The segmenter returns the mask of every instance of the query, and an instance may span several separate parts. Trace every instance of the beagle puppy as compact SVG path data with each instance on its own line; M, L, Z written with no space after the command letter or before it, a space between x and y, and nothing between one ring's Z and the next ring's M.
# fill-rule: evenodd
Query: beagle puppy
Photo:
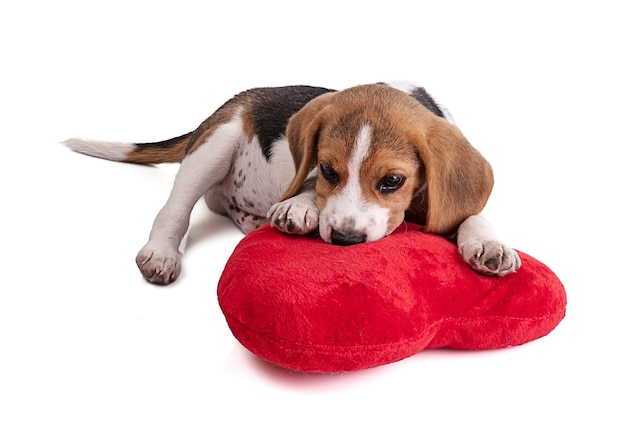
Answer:
M306 234L318 232L323 241L338 245L352 245L381 239L391 233L407 219L422 225L424 231L446 236L455 241L464 260L476 271L484 275L502 276L517 270L522 262L516 252L500 242L489 223L478 215L486 204L493 185L492 168L480 153L474 149L455 125L450 114L433 99L424 88L379 83L359 86L340 91L308 86L295 86L252 89L239 94L224 104L193 132L163 142L130 144L71 139L63 143L77 152L111 160L143 164L180 162L180 167L168 200L155 219L147 244L138 252L136 262L143 276L152 283L170 284L181 272L181 242L188 229L192 208L203 195L210 210L229 216L246 234L268 222L286 234Z

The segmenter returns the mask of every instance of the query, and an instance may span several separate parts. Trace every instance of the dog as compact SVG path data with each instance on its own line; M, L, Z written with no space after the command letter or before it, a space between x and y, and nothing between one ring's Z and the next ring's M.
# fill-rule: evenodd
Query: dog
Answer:
M406 220L423 225L423 231L445 236L457 243L461 256L478 274L502 276L516 271L522 264L516 251L501 242L488 222L480 214L494 186L491 165L465 138L446 109L439 105L423 87L390 83L359 85L341 91L311 86L292 86L249 89L229 100L204 121L195 131L166 141L130 144L94 141L78 138L69 139L63 143L77 152L111 160L142 164L180 163L171 194L156 217L147 243L138 253L136 262L145 279L156 284L168 284L176 280L181 271L180 244L188 229L192 208L202 196L211 210L229 216L246 235L268 222L286 234L317 234L327 243L345 246L378 240L390 234Z

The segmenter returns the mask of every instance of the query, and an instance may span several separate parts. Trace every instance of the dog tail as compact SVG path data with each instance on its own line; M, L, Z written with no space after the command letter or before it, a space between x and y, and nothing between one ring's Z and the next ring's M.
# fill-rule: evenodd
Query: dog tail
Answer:
M132 144L113 142L100 141L78 138L72 138L63 142L64 145L77 152L91 156L114 161L142 164L174 163L182 161L186 154L189 141L191 137L191 133L164 141L149 143L136 143Z

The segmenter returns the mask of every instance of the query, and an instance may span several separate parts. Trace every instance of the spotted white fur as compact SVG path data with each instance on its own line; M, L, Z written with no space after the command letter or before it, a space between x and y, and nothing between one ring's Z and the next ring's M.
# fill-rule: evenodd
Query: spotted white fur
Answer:
M175 162L184 156L169 198L156 217L148 242L139 252L136 261L144 277L151 282L167 284L176 280L181 270L181 243L188 229L191 212L197 201L203 196L211 210L230 216L245 234L270 221L275 228L290 234L307 234L319 229L319 234L326 242L337 243L335 233L353 233L367 241L377 240L387 234L390 212L367 198L363 186L361 169L372 149L373 127L363 122L347 161L348 175L339 192L328 197L320 213L314 184L317 177L317 168L312 168L300 188L288 200L277 202L292 184L296 169L285 134L277 134L274 123L279 123L286 118L283 103L297 111L297 93L324 94L329 90L317 88L312 92L304 86L297 86L296 101L290 102L292 96L282 95L280 110L273 122L271 106L263 106L255 113L253 109L257 99L272 99L273 92L253 90L240 94L215 113L216 119L209 118L193 133L162 142L142 145L96 141L75 138L65 141L65 145L78 152L110 160L134 162L132 156L141 150L143 163L166 162L174 157L150 156L150 148L162 155L175 146ZM502 275L515 271L521 265L516 251L500 243L488 222L479 216L469 216L458 229L459 251L466 262L477 271L485 274ZM415 85L396 82L389 85L415 97ZM447 121L454 122L449 112L437 104ZM199 146L196 141L201 142L203 136L208 136ZM344 241L344 245L359 241ZM259 121L269 122L265 127ZM251 135L250 127L257 131ZM256 119L261 113L264 118Z
M230 163L237 147L242 142L243 134L241 129L242 123L240 117L235 117L233 120L220 126L200 147L190 154L182 161L170 195L165 205L158 214L154 222L148 242L137 255L136 260L146 278L168 282L176 279L180 273L182 256L179 250L182 240L189 226L190 215L194 205L203 195L225 178L230 168Z
M232 218L245 234L247 234L267 222L267 213L272 204L279 198L291 181L295 173L295 168L288 145L287 140L283 137L275 141L272 146L272 154L268 160L264 157L257 136L253 136L251 140L244 139L243 128L239 126L241 138L237 144L235 153L229 165L230 172L215 186L210 188L207 193L205 199L212 210L225 214Z

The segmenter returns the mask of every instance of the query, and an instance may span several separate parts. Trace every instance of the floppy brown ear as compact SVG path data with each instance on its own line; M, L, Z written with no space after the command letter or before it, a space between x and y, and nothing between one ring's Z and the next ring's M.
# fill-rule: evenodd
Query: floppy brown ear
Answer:
M335 93L330 92L315 98L309 102L299 111L290 118L286 131L287 138L295 165L296 171L295 177L280 200L284 200L296 194L312 169L316 166L317 158L317 143L320 129L324 120L325 111L330 105Z
M458 128L441 118L436 118L417 146L426 174L427 208L425 231L441 234L455 233L458 227L467 217L480 213L484 207L492 190L494 180L491 166L479 152L473 148Z

